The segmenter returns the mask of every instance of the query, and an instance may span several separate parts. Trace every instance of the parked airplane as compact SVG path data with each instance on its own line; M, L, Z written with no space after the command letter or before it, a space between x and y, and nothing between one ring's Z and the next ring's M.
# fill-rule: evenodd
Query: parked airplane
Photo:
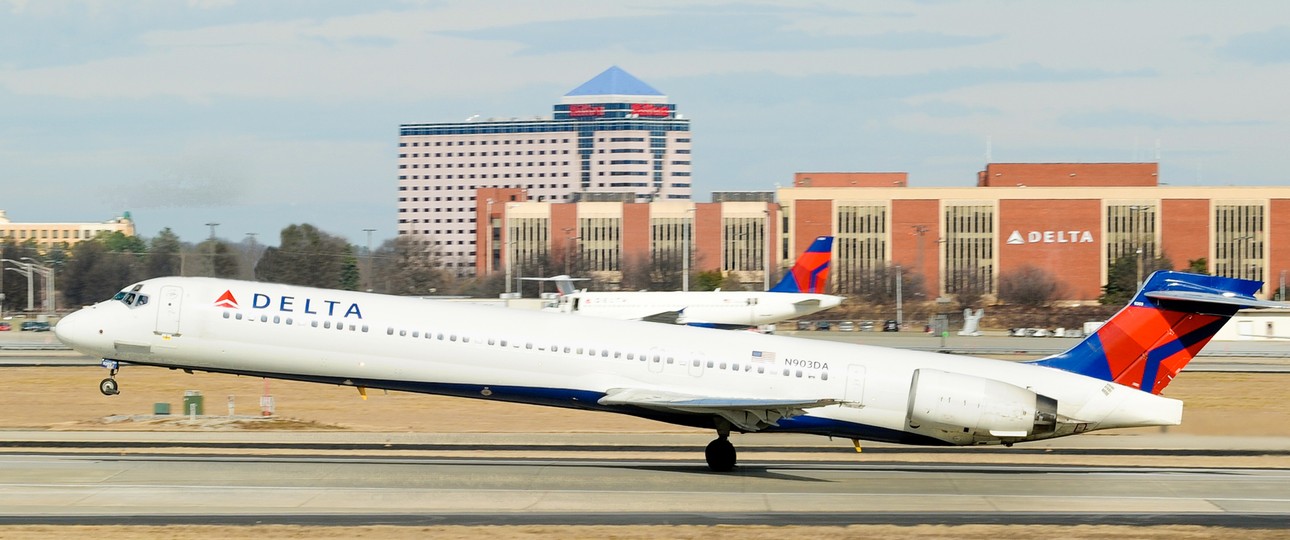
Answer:
M124 363L257 376L351 386L407 391L622 413L682 425L714 429L719 437L706 447L707 465L718 472L732 469L737 455L727 436L732 432L793 432L920 445L1010 444L1113 428L1180 424L1182 403L1158 395L1233 313L1243 307L1284 307L1254 298L1260 282L1159 271L1123 310L1073 349L1038 362L1022 363L835 342L595 318L572 321L564 315L352 292L207 278L155 278L130 286L112 298L69 315L55 327L59 339L82 353L102 357L112 374L99 385L104 395L118 393L117 370Z
M778 284L768 291L645 291L599 292L574 291L569 277L541 278L545 281L556 281L561 293L557 303L546 310L605 318L636 320L718 328L748 328L804 316L840 305L842 297L823 294L827 282L833 236L818 236Z

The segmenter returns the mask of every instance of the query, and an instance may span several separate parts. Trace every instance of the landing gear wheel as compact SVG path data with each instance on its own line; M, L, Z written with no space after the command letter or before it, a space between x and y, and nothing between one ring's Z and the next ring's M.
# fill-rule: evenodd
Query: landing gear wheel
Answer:
M724 435L710 442L705 449L705 455L707 463L711 471L716 472L730 472L734 467L737 460L737 453L735 448Z
M100 388L101 393L108 396L119 394L119 389L118 384L114 379L109 377L101 381Z

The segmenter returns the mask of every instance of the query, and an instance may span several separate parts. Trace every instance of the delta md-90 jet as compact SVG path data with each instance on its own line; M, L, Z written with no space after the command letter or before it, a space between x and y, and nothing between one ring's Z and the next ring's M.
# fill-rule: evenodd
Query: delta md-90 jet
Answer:
M1242 307L1282 307L1254 297L1260 282L1160 271L1150 277L1128 306L1070 351L1034 362L1015 362L750 333L546 313L353 292L207 278L154 278L128 287L112 298L69 315L56 326L57 337L78 351L103 358L112 375L99 386L106 395L118 393L117 370L124 363L351 386L466 397L618 413L714 430L718 436L705 450L710 469L727 472L736 465L736 450L727 437L732 432L789 432L918 445L1009 445L1113 428L1180 424L1183 403L1158 395L1233 314Z
M656 322L728 329L745 329L805 316L835 307L841 303L841 297L824 293L831 261L832 236L821 236L816 238L777 285L766 291L630 291L602 292L575 291L570 277L538 278L542 281L556 281L561 293L556 304L545 310L586 316Z

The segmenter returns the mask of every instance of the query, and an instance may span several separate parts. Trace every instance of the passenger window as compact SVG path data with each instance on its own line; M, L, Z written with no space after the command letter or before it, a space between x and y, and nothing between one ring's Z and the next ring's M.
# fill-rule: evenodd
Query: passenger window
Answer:
M289 325L293 325L293 320L292 318L288 318L285 320L285 324L291 326Z
M714 366L714 361L710 360L708 360L706 366L708 368L713 368Z
M761 366L759 366L757 370L759 374L761 374L765 373L765 368Z
M525 344L525 348L530 350L533 349L533 345L530 341Z
M269 322L268 321L268 316L266 315L261 315L260 322L265 323Z
M391 327L387 327L387 335L393 335L395 330ZM324 325L325 328L330 328L330 322L325 322Z
M783 375L786 376L790 376L791 373L789 369L788 370L787 368L783 370Z
M235 319L238 320L242 320L243 318L242 314L241 313L237 313L235 316Z
M727 364L725 362L721 362L719 366L720 369L724 370L727 368Z
M449 340L453 342L457 341L457 337L454 333L453 335L450 335Z
M316 328L319 326L319 322L315 320L310 322L310 326L314 328Z
M407 333L406 330L399 330L399 336L402 337L406 337Z
M224 319L229 319L231 315L230 314L228 311L224 311L222 315Z
M800 370L797 370L796 372L796 376L797 378L801 378L803 374L804 373Z
M672 357L667 357L666 362L666 363L670 365L674 363L674 358Z
M280 324L281 320L280 316L275 315L273 318L273 323L276 324Z
M412 337L415 338L416 338L420 337L419 332L420 331L413 331L412 333Z
M828 379L828 372L824 372L822 373L821 374L821 380L823 380L827 381Z
M368 325L363 325L361 329L362 332L366 333L370 330L369 329Z

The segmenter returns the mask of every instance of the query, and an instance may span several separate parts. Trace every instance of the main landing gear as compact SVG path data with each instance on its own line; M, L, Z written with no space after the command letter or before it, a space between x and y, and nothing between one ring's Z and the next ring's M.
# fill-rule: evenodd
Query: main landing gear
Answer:
M737 460L737 453L735 447L728 439L730 430L728 425L718 426L718 438L709 443L705 450L705 457L710 470L714 472L730 472L734 467Z
M119 387L117 382L114 378L119 369L119 364L115 361L104 359L102 365L110 369L110 374L108 378L103 379L100 383L99 389L103 395L110 396L119 394Z

